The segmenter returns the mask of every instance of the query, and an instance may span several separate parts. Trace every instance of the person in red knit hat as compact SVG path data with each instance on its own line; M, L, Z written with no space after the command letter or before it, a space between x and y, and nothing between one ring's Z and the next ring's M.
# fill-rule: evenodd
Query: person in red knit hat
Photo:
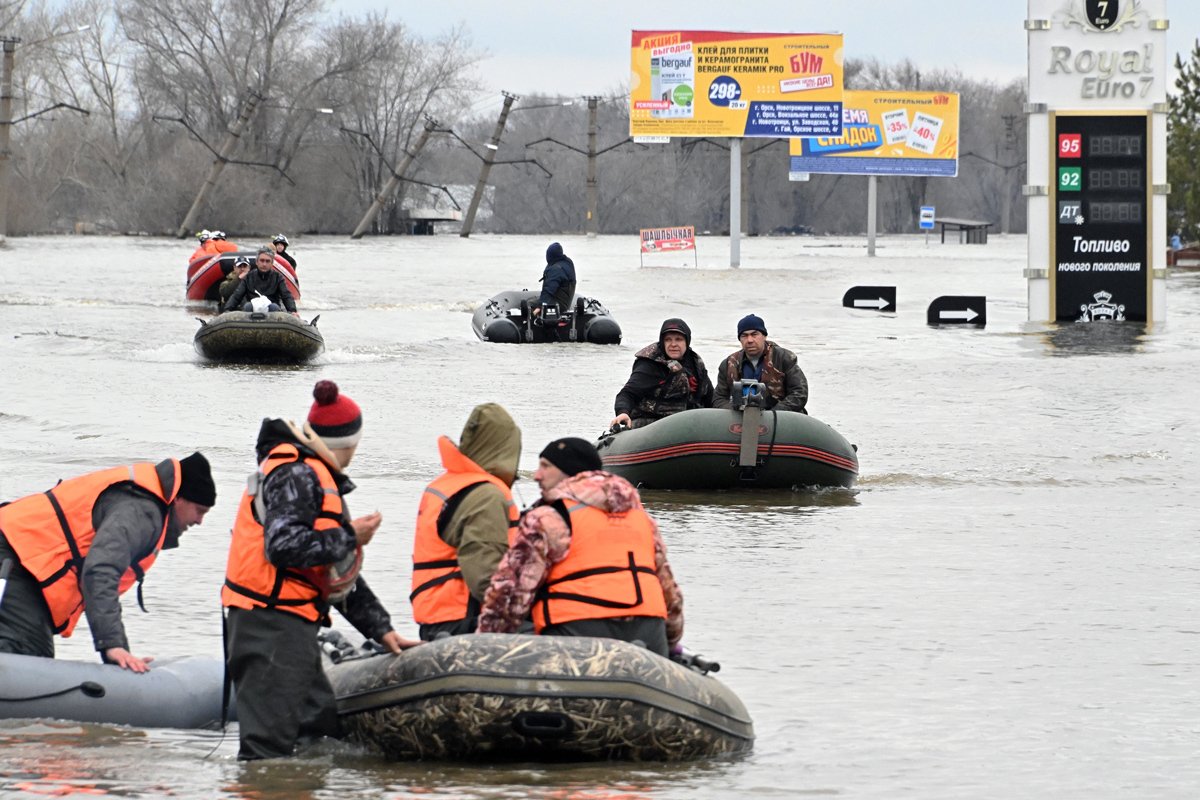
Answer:
M420 643L402 638L392 627L388 613L359 573L363 550L382 523L379 511L352 519L343 497L356 487L345 473L362 436L363 416L360 407L332 381L322 380L313 388L314 401L304 427L279 419L264 419L256 447L259 466L242 497L234 527L222 600L228 611L228 670L236 689L240 742L239 759L247 760L291 755L300 737L340 735L334 692L323 670L317 633L335 607L359 632L395 653Z

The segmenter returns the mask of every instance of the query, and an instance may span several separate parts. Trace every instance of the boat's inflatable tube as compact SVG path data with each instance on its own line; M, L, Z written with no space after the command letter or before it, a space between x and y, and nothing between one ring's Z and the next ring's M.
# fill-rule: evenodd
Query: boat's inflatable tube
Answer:
M715 678L654 654L641 647L612 639L496 634L472 634L441 639L397 654L342 661L326 668L336 693L344 730L351 738L393 760L426 759L481 761L568 761L601 760L679 761L746 752L753 747L753 723L738 697Z
M287 312L251 312L233 311L221 314L209 321L201 320L201 326L194 336L194 348L203 357L219 361L233 361L295 363L308 360L320 354L324 348L323 336L316 326L317 318L308 323Z
M724 489L735 488L852 487L859 473L856 448L832 427L811 416L796 412L753 409L759 415L756 438L748 431L749 458L743 458L743 412L726 409L695 409L681 412L642 427L605 435L596 443L605 469L641 487L651 489Z
M536 305L539 295L536 291L502 291L474 310L472 321L473 330L480 339L490 342L511 343L586 342L594 344L620 344L622 333L620 327L608 310L596 299L577 296L558 324L553 326L541 326L530 310Z
M111 665L51 659L0 653L0 719L46 718L95 723L123 724L137 727L216 728L220 724L223 680L223 665L221 659L196 657L155 660L149 672L139 674ZM235 706L231 699L228 716L233 719Z
M190 262L187 269L186 296L189 301L220 301L219 286L223 279L232 271L235 261L240 257L246 257L253 268L258 251L232 251L213 255L200 256ZM299 280L294 267L277 254L273 268L283 276L294 299L300 300Z

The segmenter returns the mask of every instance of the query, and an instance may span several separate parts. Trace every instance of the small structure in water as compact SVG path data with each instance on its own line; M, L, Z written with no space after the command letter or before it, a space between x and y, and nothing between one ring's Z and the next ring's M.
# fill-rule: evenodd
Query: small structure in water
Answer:
M475 333L483 341L506 343L586 342L594 344L620 344L622 330L607 308L594 298L576 296L571 308L555 319L550 318L557 309L536 315L531 312L537 305L539 292L526 290L497 293L473 312L472 326Z

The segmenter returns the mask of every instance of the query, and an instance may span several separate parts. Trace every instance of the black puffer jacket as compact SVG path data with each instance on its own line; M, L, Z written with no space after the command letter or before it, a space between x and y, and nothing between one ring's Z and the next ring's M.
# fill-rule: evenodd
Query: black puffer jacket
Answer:
M547 264L541 280L542 287L538 302L540 304L552 302L556 303L562 312L570 310L577 286L575 267L572 260L564 254L552 263Z
M239 310L245 302L260 294L290 312L296 312L296 306L285 279L273 268L266 272L255 267L242 279L232 295L221 310L226 311Z
M659 341L638 351L630 377L615 399L614 408L616 414L626 413L630 416L634 427L640 427L674 413L693 408L707 408L713 405L714 389L703 360L690 346L691 330L682 319L668 319L662 324ZM679 360L670 359L666 356L663 338L668 331L677 331L684 335L688 348Z

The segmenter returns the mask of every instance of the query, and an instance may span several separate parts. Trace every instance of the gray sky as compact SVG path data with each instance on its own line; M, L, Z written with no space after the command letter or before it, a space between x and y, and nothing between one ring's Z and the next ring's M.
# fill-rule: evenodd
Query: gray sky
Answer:
M495 96L503 89L523 96L533 93L570 96L607 94L628 81L630 36L632 29L664 29L843 33L847 57L876 58L892 64L908 57L921 68L957 68L971 77L987 77L1002 82L1026 75L1026 0L780 0L589 0L503 0L428 0L396 3L392 0L333 0L332 11L350 14L382 10L423 36L433 36L464 20L478 49L489 53L479 69L488 94ZM1189 53L1200 30L1200 1L1168 0L1168 64L1173 63L1175 52Z

